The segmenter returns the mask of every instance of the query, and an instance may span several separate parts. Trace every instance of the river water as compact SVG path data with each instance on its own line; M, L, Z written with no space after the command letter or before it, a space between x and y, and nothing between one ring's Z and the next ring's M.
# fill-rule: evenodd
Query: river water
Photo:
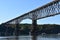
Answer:
M37 40L60 40L60 35L39 35L38 37L37 35ZM17 40L32 40L31 37L33 36L28 35L30 36L19 36L19 39ZM14 36L10 36L8 37L0 37L0 40L16 40Z

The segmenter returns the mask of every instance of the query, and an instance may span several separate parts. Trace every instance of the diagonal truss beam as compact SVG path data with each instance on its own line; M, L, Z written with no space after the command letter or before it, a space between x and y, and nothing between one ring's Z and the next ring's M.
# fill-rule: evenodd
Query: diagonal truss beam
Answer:
M23 20L28 18L34 20L42 19L48 17L54 16L55 15L60 14L60 0L56 1L54 1L47 4L43 6L31 11L27 13L25 13L25 14L13 19L7 22L5 22L5 24L8 23L15 23L18 19L19 22Z

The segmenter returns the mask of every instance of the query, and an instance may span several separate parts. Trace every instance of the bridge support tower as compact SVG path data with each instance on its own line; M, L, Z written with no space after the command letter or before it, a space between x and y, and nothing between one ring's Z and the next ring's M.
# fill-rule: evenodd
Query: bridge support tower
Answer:
M31 32L32 40L37 40L37 20L32 20L32 25Z

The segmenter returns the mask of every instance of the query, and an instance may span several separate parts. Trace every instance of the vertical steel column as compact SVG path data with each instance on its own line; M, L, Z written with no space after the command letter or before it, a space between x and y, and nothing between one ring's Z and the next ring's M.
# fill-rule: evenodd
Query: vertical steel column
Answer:
M16 40L19 40L19 21L17 19L16 23L16 27L15 32Z
M31 32L32 40L37 40L37 32L36 34L37 30L37 20L32 20L32 25Z

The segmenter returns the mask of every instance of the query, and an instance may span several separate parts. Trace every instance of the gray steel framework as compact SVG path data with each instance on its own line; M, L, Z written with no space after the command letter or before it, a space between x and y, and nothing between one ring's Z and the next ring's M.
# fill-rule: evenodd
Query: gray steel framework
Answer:
M36 32L36 27L37 29L36 25L37 27L37 20L40 19L41 19L53 16L60 14L60 0L56 0L58 1L54 1L47 4L43 6L31 11L27 13L25 13L25 14L11 20L4 23L5 26L6 24L8 28L9 24L11 27L11 24L17 24L15 25L16 29L16 36L18 36L18 32L19 24L22 20L27 19L31 19L32 21L32 27L31 31L32 29L31 34L33 36L32 39L35 40L37 39L33 39L37 37L35 36L37 36L35 32Z
M17 20L20 22L25 19L37 20L40 19L48 17L58 15L56 14L60 14L60 1L58 0L59 1L54 1L47 4L43 6L36 9L24 14L25 15L22 15L11 20L4 23L5 24L9 24L16 23Z

